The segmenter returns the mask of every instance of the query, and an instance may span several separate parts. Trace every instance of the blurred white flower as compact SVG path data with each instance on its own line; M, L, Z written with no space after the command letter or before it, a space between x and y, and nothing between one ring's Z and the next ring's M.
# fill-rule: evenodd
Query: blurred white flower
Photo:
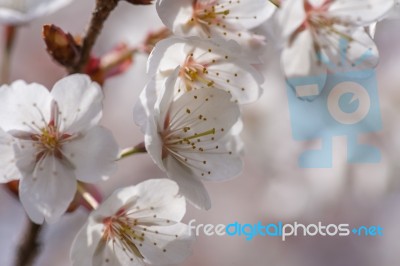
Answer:
M336 69L342 67L355 67L362 69L375 67L378 61L378 52L375 44L365 31L363 27L371 25L379 20L393 7L394 1L390 0L348 0L344 1L334 0L284 0L278 17L283 36L287 42L282 54L282 61L283 69L287 78L310 76L326 76L328 69Z
M27 84L23 81L17 81L9 85L0 86L0 149L1 159L0 182L7 182L13 180L20 179L19 190L20 199L25 209L32 220L37 223L56 221L65 211L75 195L77 179L84 182L96 182L104 178L115 170L118 147L110 131L97 125L102 115L102 93L100 87L85 75L72 75L57 82L50 93L46 88L38 84Z
M395 4L393 8L388 14L385 18L386 19L400 19L400 0L394 0L395 2Z
M180 222L186 211L185 198L177 195L179 188L175 182L167 179L146 180L135 186L123 188L115 192L90 215L87 222L77 235L71 249L72 266L105 265L111 265L115 266L155 264L162 265L179 263L191 254L190 246L194 240L194 236L190 231L190 227Z
M241 104L253 102L260 97L262 90L260 86L263 81L262 75L253 67L248 62L245 54L235 42L212 42L195 37L188 38L169 38L158 43L150 56L148 63L148 71L151 76L156 75L157 81L157 86L160 90L166 77L167 77L174 71L177 66L181 67L175 89L175 96L178 97L188 91L205 88L221 89L229 92L232 96L232 100L236 100Z
M0 24L8 24L13 25L26 23L34 19L54 12L72 2L74 0L0 0Z
M176 34L180 36L198 36L204 38L215 38L232 39L243 45L254 48L262 44L264 38L249 31L265 22L269 18L271 17L276 8L273 4L266 0L242 0L238 1L220 0L157 0L157 10L160 17L164 24L172 30Z
M209 209L211 205L210 198L201 180L222 181L236 176L241 172L242 164L240 156L241 142L238 136L241 130L240 111L238 105L230 101L230 94L222 90L207 88L192 90L183 94L178 99L174 100L174 87L179 72L178 68L166 81L163 89L157 97L154 86L147 86L135 109L135 120L145 134L145 143L147 151L158 166L167 173L167 175L179 184L181 193L193 204L198 208Z

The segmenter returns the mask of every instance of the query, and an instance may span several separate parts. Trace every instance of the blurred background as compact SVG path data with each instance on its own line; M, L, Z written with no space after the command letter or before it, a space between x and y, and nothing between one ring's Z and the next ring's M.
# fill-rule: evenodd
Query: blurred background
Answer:
M279 238L257 237L247 242L244 237L199 236L193 248L193 255L182 265L193 266L262 266L266 265L283 266L391 266L400 265L400 225L400 184L399 179L400 123L400 38L399 34L400 21L393 20L380 23L377 28L376 41L381 54L381 59L377 74L383 128L380 132L363 135L361 140L375 145L382 151L381 163L353 165L346 163L346 137L333 138L333 169L303 169L298 167L297 159L301 152L318 143L304 143L293 140L291 133L289 111L284 79L279 67L279 53L273 43L268 43L263 58L265 64L259 68L265 76L264 93L259 102L243 107L245 125L243 135L246 148L245 167L242 175L232 181L206 184L212 198L212 210L205 212L188 206L185 222L196 219L197 223L226 224L237 221L241 223L271 223L281 221L289 223L346 223L356 226L365 226L379 225L384 228L384 237L291 237L284 242ZM37 20L19 30L13 57L11 78L41 83L50 88L59 79L65 75L64 69L54 63L46 53L41 36L42 24L52 23L73 34L82 33L87 25L95 1L75 1L74 3L53 15ZM146 55L137 55L130 70L122 75L107 81L104 88L105 98L102 124L112 130L121 148L133 146L143 140L143 136L133 122L132 110L140 92L149 79L146 73ZM150 30L158 30L162 25L153 6L134 6L122 2L107 22L94 51L98 55L104 54L122 41L132 45L139 45ZM42 252L35 265L40 266L69 266L69 249L75 235L85 221L88 214L86 210L80 209L75 213L65 215L59 223L45 227L42 240ZM15 250L27 219L17 200L0 186L0 266L12 265ZM160 178L165 176L153 163L149 156L143 153L120 161L118 171L110 180L98 185L106 198L116 188L135 184L150 178Z

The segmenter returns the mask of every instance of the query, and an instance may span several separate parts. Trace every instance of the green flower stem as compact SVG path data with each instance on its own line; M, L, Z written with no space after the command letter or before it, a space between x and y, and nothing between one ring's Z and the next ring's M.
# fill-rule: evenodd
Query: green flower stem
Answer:
M118 160L120 160L127 157L140 153L145 153L147 152L145 148L143 143L140 144L134 147L125 149L121 151L118 157Z

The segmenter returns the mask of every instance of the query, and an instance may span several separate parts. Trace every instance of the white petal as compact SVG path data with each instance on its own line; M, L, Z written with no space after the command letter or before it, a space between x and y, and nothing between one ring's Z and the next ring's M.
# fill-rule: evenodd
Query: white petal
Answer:
M9 2L13 1L12 6L0 3L0 24L9 24L16 25L25 23L30 21L38 17L52 13L61 8L72 2L74 0L51 0L31 1L9 0Z
M169 113L170 111L170 124L175 124L171 127L170 125L170 130L183 129L184 125L191 127L186 133L182 131L181 137L191 137L197 134L201 134L214 128L216 133L197 138L203 141L209 140L207 141L217 140L226 134L238 120L240 116L240 109L238 105L230 101L230 94L224 91L207 88L195 90L186 93L170 104Z
M389 20L393 19L396 20L400 18L400 2L399 0L395 0L395 2L394 6L391 10L386 16L385 19L389 19Z
M5 24L16 25L24 23L30 20L29 18L24 15L24 14L17 11L11 9L1 8L0 9L0 22L1 24Z
M225 20L227 24L231 24L236 25L241 28L247 29L251 29L256 27L260 25L270 18L276 9L276 8L270 1L258 0L245 0L235 1L225 0L220 2L221 5L224 6L223 10L229 10L229 14L227 15Z
M162 90L157 93L159 94L155 104L153 114L152 114L158 123L159 130L164 129L165 126L164 123L165 119L166 121L166 116L169 115L170 109L175 96L174 93L174 89L175 85L177 82L178 76L180 69L181 68L177 67L176 68L172 73L167 79L165 79Z
M74 75L68 76L58 81L53 88L51 94L58 104L59 109L61 113L61 131L74 133L90 128L98 123L102 115L102 103L103 95L101 89L97 83L92 82L87 75L76 74Z
M102 255L102 259L99 260L94 262L93 266L101 265L102 266L116 265L119 266L119 265L124 266L132 266L130 265L140 266L145 265L142 258L140 258L129 252L127 252L125 248L120 245L122 244L118 243L114 244L110 241L107 243L107 247L104 251Z
M156 103L157 97L156 86L157 88L156 82L154 78L152 78L148 84L145 87L141 93L137 102L134 107L133 115L135 123L139 126L142 132L146 132L147 123L151 112L152 113L153 112L155 103Z
M192 0L157 0L156 7L159 16L162 21L168 28L176 33L179 32L181 24L184 24L191 18L193 10L192 6L193 2Z
M157 99L155 104L151 103L153 105L148 107L147 121L145 131L145 136L144 140L147 152L160 169L165 170L162 160L163 143L160 134L164 126L165 117L168 114L171 102L173 100L174 92L173 88L177 78L177 74L180 72L178 67L165 81L162 90L158 93L159 95ZM151 91L150 86L147 90Z
M212 31L213 35L217 35L212 39L217 40L222 38L219 36L223 36L227 39L236 43L240 45L241 48L244 52L246 60L251 63L258 64L262 63L260 58L264 53L266 49L266 37L262 35L259 35L247 30L233 31L229 31L224 28L213 28Z
M161 170L165 170L163 165L162 158L163 143L161 138L159 134L158 128L156 124L156 121L152 120L149 120L147 124L145 136L144 140L146 148L147 153L150 155L153 160ZM155 118L149 117L149 119L153 119Z
M42 0L39 5L36 1L31 2L30 7L30 9L34 11L32 12L36 16L41 16L47 14L49 14L67 5L73 1L74 0Z
M353 41L348 44L348 50L346 54L347 60L349 64L353 69L362 70L368 69L369 70L374 68L377 66L379 59L379 53L375 43L371 38L365 31L363 28L357 28L352 34Z
M198 74L199 78L191 83L191 88L187 88L187 78L181 73L178 77L177 85L175 89L177 94L182 93L191 89L196 89L211 87L232 92L233 99L242 104L252 102L258 99L262 91L260 85L263 81L263 78L255 68L250 65L248 58L244 57L243 51L231 42L221 41L216 41L212 42L193 37L188 39L172 38L159 42L149 59L148 68L150 74L154 74L158 70L158 79L163 79L171 74L177 66L184 67L188 58L192 55L194 62L208 71L201 70ZM154 84L158 86L159 82Z
M374 22L378 21L382 18L392 9L394 5L394 1L382 0L347 0L345 1L333 1L329 8L329 14L336 17L350 21L360 26L366 26Z
M194 234L191 234L190 229L187 225L180 223L169 226L153 226L148 228L146 235L146 239L138 249L145 258L145 262L150 263L148 264L163 265L176 264L181 262L191 255L191 245L194 240ZM157 231L157 233L153 232Z
M226 147L227 145L228 150L232 151L233 154L237 154L243 156L244 154L244 143L240 136L241 131L242 133L243 127L244 125L242 120L240 119L231 129L230 131L225 138L229 138L230 140L226 142Z
M212 87L219 89L224 89L232 94L232 99L237 100L240 104L250 103L256 101L261 96L262 90L260 86L261 79L257 79L258 75L257 71L250 66L242 65L237 62L227 63L223 62L219 64L214 66L210 66L208 72L205 76L211 80L214 81L214 85ZM217 77L217 73L219 74Z
M168 176L179 184L179 192L192 204L197 208L207 210L211 208L211 201L208 193L206 189L202 183L197 177L193 175L192 171L187 167L179 162L175 159L169 156L165 160L165 164L168 171Z
M136 185L137 193L135 193L138 197L136 201L135 207L139 206L142 210L153 206L153 210L150 208L149 213L142 211L134 216L139 218L141 217L152 216L156 213L158 218L169 219L172 221L180 221L183 217L186 211L185 199L178 195L179 187L175 182L167 179L151 179L153 180L148 180ZM129 196L128 191L125 191L125 194L118 194L122 198Z
M82 136L72 140L63 145L62 150L63 155L71 162L74 167L74 171L77 179L86 182L96 182L102 179L104 180L116 170L116 162L119 150L118 146L111 132L111 131L100 126L95 126L89 130Z
M185 40L180 38L172 37L163 40L157 43L155 47L152 51L149 57L147 64L147 71L151 76L155 75L159 71L167 75L171 74L167 71L171 71L181 64L186 59L187 53L185 53Z
M182 156L188 157L194 161L205 162L207 164L199 163L193 172L201 179L213 181L224 181L236 177L242 172L243 164L240 154L234 149L238 147L238 143L241 143L240 138L235 137L228 135L221 140L214 143L209 143L201 147L206 151L204 153L198 153L186 154L182 152ZM214 148L218 145L218 149Z
M313 38L311 32L307 30L304 30L297 34L293 41L285 48L282 54L282 66L284 70L286 78L291 78L311 76L326 76L326 68L318 58L315 50L313 44Z
M277 17L282 30L282 34L283 38L289 38L304 22L306 18L306 14L304 8L304 4L305 0L286 0L282 2L282 6L280 9Z
M102 204L102 208L98 210L93 214L97 217L104 217L111 216L118 212L120 209L133 210L138 210L131 215L137 218L139 222L141 218L151 217L153 220L153 215L156 214L158 218L166 220L167 219L174 221L180 221L184 216L186 209L185 199L178 195L179 188L176 183L168 179L151 179L140 183L136 186L126 187L116 191L104 202Z
M375 67L378 63L379 56L377 48L374 42L365 31L364 28L355 28L351 30L345 28L339 25L334 26L336 31L343 34L324 34L324 33L317 35L317 41L321 47L321 61L328 67L330 71L334 73L358 70L369 70ZM341 36L344 35L349 36L350 41L349 41Z
M93 219L89 218L89 221L80 229L73 242L71 247L70 254L71 261L73 266L89 266L93 265L92 259L96 249L98 245L101 240L103 225L99 223L94 222Z
M180 139L192 139L195 145L185 143L177 144L170 149L175 151L171 151L168 157L173 157L180 161L182 165L190 169L190 175L199 178L204 178L214 180L224 180L235 176L239 174L242 168L242 164L239 156L229 149L232 144L237 139L228 137L224 138L237 121L240 115L239 107L234 103L230 101L230 95L222 90L204 89L187 92L173 102L171 102L171 91L166 88L164 96L159 104L160 109L158 114L168 114L168 120L171 125L168 130L180 132ZM154 121L148 124L148 129L145 140L148 152L155 162L159 165L162 170L166 170L169 176L174 178L165 162L162 159L163 144L159 134L164 127L164 122L167 118L162 118L158 123L158 129ZM185 127L190 127L186 132L181 131Z
M13 137L0 129L0 183L5 183L13 180L17 180L21 178L21 174L16 165L15 155L13 146L16 145Z
M259 26L269 18L277 8L268 1L260 0L253 0L231 1L226 0L217 2L207 1L172 0L163 0L158 1L157 10L160 17L164 24L172 30L177 36L198 36L202 38L212 38L219 37L225 39L229 39L240 31L244 31ZM190 23L194 10L193 6L203 4L205 9L214 9L217 18L213 21L209 21L209 24L198 22Z
M182 131L185 125L190 129L185 132L179 133L180 138L185 139L190 139L191 143L176 144L175 153L180 155L178 156L172 153L168 156L173 156L180 160L192 170L192 175L202 178L213 180L225 180L236 176L241 172L242 166L241 160L239 156L229 149L228 143L234 140L228 133L238 120L240 113L239 107L234 103L229 100L230 95L221 90L216 90L207 88L188 92L184 94L171 105L170 109L171 123L175 125L170 130ZM201 135L211 130L215 130L213 134ZM170 169L166 168L167 172ZM181 122L174 122L178 120Z
M15 130L19 130L29 132L36 132L47 125L50 119L50 108L52 99L47 89L41 85L35 83L27 84L23 81L16 81L9 86L7 85L0 86L0 99L2 103L0 105L0 126L4 131Z
M67 209L75 194L76 190L76 181L73 171L69 167L62 164L59 160L52 156L47 156L38 162L33 172L34 173L24 173L24 178L21 179L19 189L20 199L27 213L33 222L41 224L45 220L49 223L55 223Z

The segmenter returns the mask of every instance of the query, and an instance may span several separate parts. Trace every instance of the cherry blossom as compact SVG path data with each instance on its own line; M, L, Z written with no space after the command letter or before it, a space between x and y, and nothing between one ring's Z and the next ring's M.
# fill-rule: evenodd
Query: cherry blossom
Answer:
M146 149L156 164L171 178L179 184L181 193L193 204L198 208L209 209L211 205L209 196L201 180L222 181L236 176L241 172L242 166L240 155L242 145L238 136L242 129L239 106L230 100L230 94L225 91L208 88L192 90L181 95L178 99L174 99L174 87L180 72L179 67L166 81L161 92L157 95L154 86L148 86L141 96L140 101L135 108L135 120L144 132Z
M180 222L186 211L185 197L178 195L179 188L175 182L167 179L146 180L135 186L128 187L117 190L90 215L87 222L77 235L71 249L72 266L103 265L124 266L152 264L162 265L180 263L191 253L190 246L194 239L189 226Z
M0 0L0 23L13 25L25 23L37 18L54 12L72 2L74 0Z
M400 1L398 0L394 0L395 2L395 4L392 10L389 12L385 18L386 19L396 19L394 20L400 19Z
M20 199L30 218L36 223L49 222L54 222L64 213L76 192L77 180L85 182L96 182L104 179L115 170L118 147L110 131L97 125L102 115L102 93L100 87L86 76L77 74L69 76L57 82L50 93L44 86L35 83L27 84L23 81L17 81L11 84L0 87L0 148L2 160L2 166L0 172L0 183L20 179L19 190Z
M248 47L255 48L262 44L264 38L251 32L250 30L264 23L267 19L271 17L276 8L271 2L264 0L241 0L237 1L221 0L159 0L157 3L157 10L160 17L164 24L172 30L176 35L183 36L198 36L204 38L220 38L237 41L239 43Z
M367 69L375 67L378 61L378 52L376 46L363 27L369 26L379 20L393 7L394 1L380 0L349 0L345 1L331 0L285 0L282 5L282 9L278 15L283 34L286 44L282 54L282 65L287 78L310 76L320 76L324 79L327 71L336 71L342 67L355 67L359 69Z
M232 96L232 100L236 101L241 104L250 103L255 101L260 97L262 90L260 86L263 81L263 77L255 68L251 66L247 60L246 55L235 42L212 42L195 37L188 38L169 38L158 43L150 56L148 63L148 71L150 75L156 75L157 81L157 87L161 87L164 80L174 71L177 66L181 67L176 86L175 91L177 97L186 92L193 90L204 88L208 88L221 89L229 92Z

